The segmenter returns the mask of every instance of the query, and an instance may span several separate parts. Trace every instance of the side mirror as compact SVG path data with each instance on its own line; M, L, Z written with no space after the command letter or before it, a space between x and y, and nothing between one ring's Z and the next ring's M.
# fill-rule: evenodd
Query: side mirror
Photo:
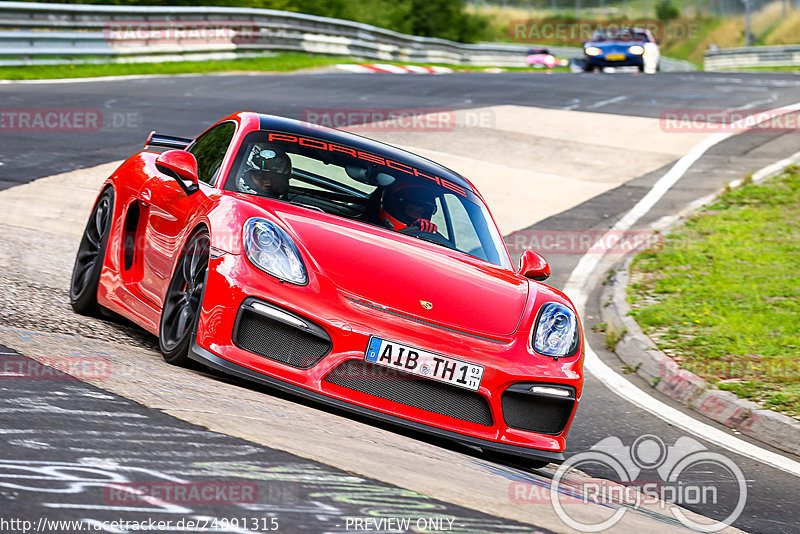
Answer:
M196 159L194 155L183 150L171 150L160 154L156 160L156 168L162 173L175 179L187 195L190 195L199 189L198 180L198 169Z
M525 277L538 281L544 281L551 275L550 266L543 256L538 253L531 250L526 250L521 257L518 273Z

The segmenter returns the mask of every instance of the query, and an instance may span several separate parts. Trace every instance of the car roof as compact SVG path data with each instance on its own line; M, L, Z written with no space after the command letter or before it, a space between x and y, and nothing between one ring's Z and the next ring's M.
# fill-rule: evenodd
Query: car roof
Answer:
M472 184L461 175L437 163L407 151L355 134L288 118L265 114L258 114L259 122L259 129L276 131L321 139L330 142L347 146L364 152L368 152L411 165L423 172L431 173L476 192Z

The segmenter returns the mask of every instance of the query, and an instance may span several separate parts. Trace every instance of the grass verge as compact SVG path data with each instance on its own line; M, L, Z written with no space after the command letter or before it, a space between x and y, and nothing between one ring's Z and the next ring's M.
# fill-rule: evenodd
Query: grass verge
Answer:
M296 53L285 53L269 56L228 60L188 61L153 63L117 63L25 66L15 67L0 67L0 79L13 80L97 77L106 76L162 74L210 73L238 71L253 72L285 72L333 65L351 60L345 57L320 56Z
M724 193L720 200L692 217L681 227L666 237L662 251L645 252L636 257L631 268L631 282L628 291L633 316L658 345L682 366L724 389L800 420L800 210L800 171L793 165L777 177L758 185L751 184Z
M366 62L347 57L313 55L297 53L285 53L269 56L228 60L166 62L158 63L115 63L0 67L0 80L23 80L98 77L108 76L141 75L203 74L231 72L286 72L330 66L341 63ZM561 72L569 72L569 67L556 67L552 69L534 69L527 67L503 67L404 63L392 62L397 65L442 66L458 71L526 71L538 73Z

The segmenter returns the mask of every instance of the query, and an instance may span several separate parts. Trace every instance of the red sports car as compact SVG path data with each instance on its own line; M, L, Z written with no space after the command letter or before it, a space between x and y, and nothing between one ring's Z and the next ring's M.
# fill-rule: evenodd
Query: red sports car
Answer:
M118 313L157 335L165 360L178 365L193 359L211 367L372 417L479 447L490 454L527 458L531 465L562 461L568 430L582 392L583 339L579 318L567 296L540 282L549 276L549 266L541 256L528 250L515 271L500 233L480 194L468 180L448 169L416 155L359 136L280 117L244 112L226 117L193 140L152 133L144 147L168 147L163 153L145 149L126 160L103 185L80 243L70 287L70 302L78 313L96 314L103 308Z

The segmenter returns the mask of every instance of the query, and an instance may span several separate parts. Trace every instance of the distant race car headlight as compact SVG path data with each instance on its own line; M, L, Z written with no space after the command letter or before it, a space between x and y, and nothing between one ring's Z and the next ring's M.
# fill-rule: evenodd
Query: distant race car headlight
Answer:
M251 218L244 223L243 234L244 249L249 260L257 267L267 273L284 281L299 285L305 285L308 281L307 272L294 243L287 233L277 225L265 219L259 218Z
M532 344L535 351L541 354L555 358L563 357L573 354L577 349L579 341L579 331L576 314L568 307L559 303L549 302L542 307L534 330Z
M640 45L634 45L630 47L629 47L628 51L630 54L637 55L642 55L644 52L644 48Z
M584 50L584 51L586 55L593 56L597 56L602 54L602 50L599 48L592 46L588 47Z

